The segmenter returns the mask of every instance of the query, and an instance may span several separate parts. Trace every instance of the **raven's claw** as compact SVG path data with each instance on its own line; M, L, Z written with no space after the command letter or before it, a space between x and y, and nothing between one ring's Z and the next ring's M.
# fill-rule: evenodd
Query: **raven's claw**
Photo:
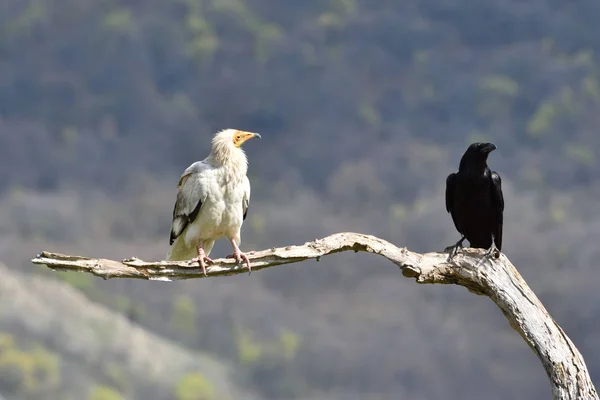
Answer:
M457 243L451 246L446 247L443 252L449 252L450 256L451 259L461 251L462 252L463 247L463 243L466 238L463 236Z
M496 259L499 258L501 252L500 251L496 246L494 242L492 242L492 244L485 254L485 257L489 257L493 255L493 259L494 257Z

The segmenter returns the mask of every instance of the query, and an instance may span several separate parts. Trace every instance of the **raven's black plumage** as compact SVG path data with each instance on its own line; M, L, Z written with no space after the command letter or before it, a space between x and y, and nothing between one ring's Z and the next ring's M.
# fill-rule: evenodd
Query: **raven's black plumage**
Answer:
M504 202L501 185L501 178L495 171L491 171L487 165L487 159L490 152L497 148L493 143L472 143L461 158L458 172L450 174L446 181L446 209L451 215L456 228L463 236L456 246L460 246L466 237L472 247L490 249L493 243L499 251L502 247L502 238Z

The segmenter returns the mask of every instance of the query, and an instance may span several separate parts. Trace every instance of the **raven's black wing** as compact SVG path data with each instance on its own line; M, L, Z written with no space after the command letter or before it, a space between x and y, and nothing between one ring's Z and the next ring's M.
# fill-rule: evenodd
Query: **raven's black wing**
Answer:
M456 183L457 173L452 173L447 177L446 184L445 201L446 205L446 209L451 215L455 226L458 232L462 234L456 219L456 211L454 207L454 200L456 187Z
M501 178L494 170L491 173L492 184L491 189L491 202L493 213L493 232L494 242L499 251L502 246L503 224L504 201L501 184Z

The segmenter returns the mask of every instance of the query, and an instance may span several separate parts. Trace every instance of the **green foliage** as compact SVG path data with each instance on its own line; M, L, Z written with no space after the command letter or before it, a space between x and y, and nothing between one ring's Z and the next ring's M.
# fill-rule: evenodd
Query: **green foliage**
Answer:
M495 94L511 97L516 97L519 93L519 84L508 76L498 75L490 75L492 76L485 77L481 83L480 86L482 90Z
M103 23L106 28L111 31L116 33L125 34L132 33L135 29L135 25L132 14L130 10L125 8L117 8L111 10L104 16Z
M61 134L61 138L64 143L67 147L71 147L71 148L75 146L80 137L80 136L79 132L77 128L72 126L67 126L62 129Z
M198 62L204 62L208 61L219 46L219 40L213 28L201 14L197 12L191 12L186 16L185 25L188 30L190 38L186 45L186 49L189 55Z
M95 386L91 391L88 396L87 400L125 400L120 393L109 387L105 386Z
M571 159L582 165L587 166L593 166L595 163L595 154L593 149L588 146L580 144L575 143L571 143L566 145L565 151L567 156Z
M216 399L215 394L215 390L212 384L200 373L190 373L180 379L176 386L175 391L176 400L211 400Z
M11 34L30 33L35 27L35 26L45 21L47 14L46 6L44 0L31 0L21 14L8 23L7 28L7 32Z
M376 128L380 126L381 122L381 117L378 111L371 102L365 100L360 106L359 113L366 123Z
M572 64L577 66L589 68L595 68L594 53L592 50L582 49L577 51L571 56Z
M430 62L431 59L431 55L429 51L425 50L419 50L412 53L412 61L415 66L423 67L427 66Z
M503 75L490 75L482 79L479 84L480 95L481 99L478 105L478 114L486 118L493 120L504 120L510 116L512 111L512 105L519 94L520 88L518 83L510 77Z
M5 351L15 347L15 342L13 336L9 334L0 332L0 354Z
M581 83L581 87L584 93L591 98L597 102L600 101L600 91L598 81L595 75L588 75L583 78Z
M295 375L294 371L297 360L297 356L302 347L302 339L298 334L284 328L275 339L269 340L256 340L251 330L237 328L238 361L244 368L245 375L250 379L256 379L262 376L270 376L270 381L265 387L265 396L269 398L294 397L309 390L304 384L303 379Z
M80 290L87 291L94 289L94 276L86 273L77 273L61 271L58 271L55 276L72 286Z
M15 347L14 339L4 333L1 338L2 340L2 347L0 347L0 387L14 394L31 397L43 393L50 393L57 389L60 383L60 370L59 361L57 357L40 347L36 346L29 350L25 350Z
M257 61L262 64L266 63L268 60L270 55L269 52L269 47L274 43L278 41L283 37L283 33L280 27L273 24L265 24L260 26L255 32L255 56Z
M262 21L242 0L212 0L212 6L215 11L229 15L236 19L243 28L254 37L254 49L256 62L265 63L269 58L269 46L283 37L283 32L279 26Z
M254 23L256 18L246 5L243 0L212 0L212 6L214 10L224 13L231 14L239 18L243 21L246 21L245 24L250 25Z
M330 0L329 3L330 9L319 15L317 22L319 26L327 29L336 28L342 28L347 24L348 20L356 14L358 9L357 1L353 0Z
M346 16L355 16L358 11L358 5L356 0L330 0L331 7L334 11Z
M557 108L553 103L545 102L540 105L534 114L529 121L527 127L527 131L529 135L533 137L538 138L542 136L550 131L554 122L558 115Z
M338 28L344 26L344 22L343 18L332 12L325 12L319 16L317 21L318 25L324 28Z
M549 209L549 219L553 222L557 224L563 223L566 219L567 217L567 213L564 207L558 204L553 204Z
M107 364L104 368L104 372L106 376L109 380L110 384L122 392L127 393L133 391L134 382L131 380L130 375L131 375L127 369L124 365L114 364Z
M242 329L238 329L237 334L237 341L238 359L240 363L245 364L250 364L256 362L261 358L263 351L260 345L253 341L250 334Z
M577 113L578 103L577 105L576 95L573 89L569 86L564 86L559 92L557 96L559 100L560 108L563 112L563 114L567 114L573 117Z
M188 296L178 296L173 299L172 305L170 325L178 332L187 335L194 335L196 328L196 311L194 302Z
M237 336L238 359L241 364L251 364L263 362L267 360L285 359L290 361L294 359L300 347L301 341L300 337L295 333L289 330L283 330L276 341L268 342L264 343L253 340L251 332L241 329L237 329Z
M285 359L292 360L294 359L298 351L300 344L300 339L298 335L288 330L284 330L280 335L279 341L279 345L282 354Z

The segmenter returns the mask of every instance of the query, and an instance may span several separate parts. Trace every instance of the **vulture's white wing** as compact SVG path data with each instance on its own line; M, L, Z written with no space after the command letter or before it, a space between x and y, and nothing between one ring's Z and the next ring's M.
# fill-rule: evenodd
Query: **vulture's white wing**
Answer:
M243 220L247 219L246 218L249 206L250 198L250 191L251 193L249 179L245 175L242 183L244 192L243 199L243 205L242 203L243 211Z
M202 161L194 163L186 169L179 180L177 198L173 212L173 218L170 235L170 245L184 232L185 228L195 220L201 210L202 204L206 200L208 189L201 178L204 173L208 172L210 165Z

